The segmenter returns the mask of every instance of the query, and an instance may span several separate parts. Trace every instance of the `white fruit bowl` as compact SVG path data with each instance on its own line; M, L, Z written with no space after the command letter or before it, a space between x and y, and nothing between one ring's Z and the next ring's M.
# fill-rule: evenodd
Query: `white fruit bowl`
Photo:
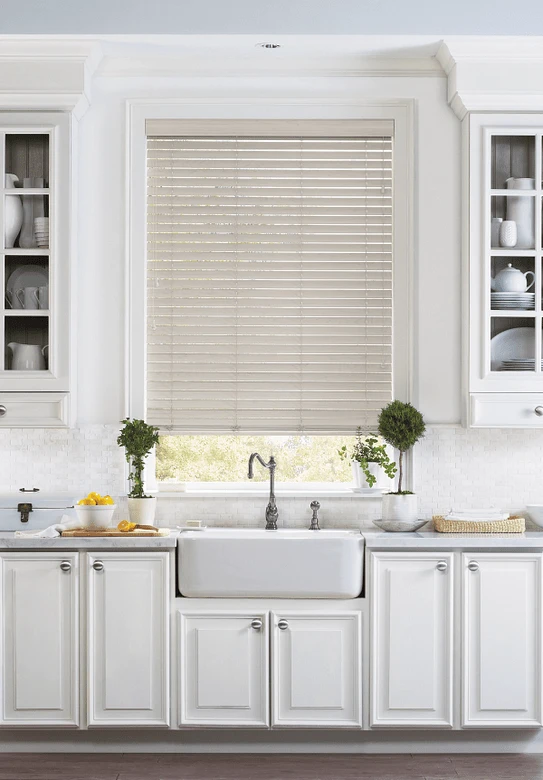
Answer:
M541 505L527 505L526 508L530 518L534 524L542 528L543 528L543 504Z
M103 530L111 527L111 522L117 505L75 505L78 520L83 528L91 530Z

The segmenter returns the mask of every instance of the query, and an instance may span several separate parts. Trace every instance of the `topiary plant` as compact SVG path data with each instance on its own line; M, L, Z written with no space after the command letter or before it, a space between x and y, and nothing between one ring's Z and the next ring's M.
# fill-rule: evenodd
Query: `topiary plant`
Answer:
M126 418L122 421L123 427L117 439L117 444L124 447L126 459L131 469L128 477L132 487L128 495L129 498L149 498L144 494L143 473L145 458L158 442L159 438L159 429L146 423L142 420Z
M423 435L426 427L421 413L411 404L395 400L381 410L378 420L378 431L385 441L399 451L398 470L398 495L411 493L402 490L403 468L403 456Z
M377 463L384 471L389 478L393 478L397 470L395 464L389 459L385 444L378 438L376 434L370 434L367 436L362 436L361 428L359 426L357 430L355 443L351 452L349 453L345 444L337 451L343 460L349 460L358 462L366 478L367 483L370 488L376 483L376 477L369 471L369 463Z

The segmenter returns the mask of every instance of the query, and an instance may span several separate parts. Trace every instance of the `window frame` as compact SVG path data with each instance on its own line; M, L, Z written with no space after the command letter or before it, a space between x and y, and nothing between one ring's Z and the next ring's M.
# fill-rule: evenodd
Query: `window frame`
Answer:
M413 342L414 322L413 311L414 199L414 100L336 102L332 101L263 99L251 101L249 105L236 99L207 99L197 103L180 98L175 100L126 100L126 226L125 291L126 309L125 332L125 411L129 417L145 418L146 404L146 276L147 265L146 246L146 122L153 119L196 120L284 120L394 120L393 219L393 397L400 400L411 401L413 393ZM158 487L154 472L154 458L149 458L149 490ZM308 492L315 492L314 483L306 483ZM198 492L205 492L205 483L199 483ZM230 483L225 483L224 491L231 494ZM345 494L354 496L346 487Z

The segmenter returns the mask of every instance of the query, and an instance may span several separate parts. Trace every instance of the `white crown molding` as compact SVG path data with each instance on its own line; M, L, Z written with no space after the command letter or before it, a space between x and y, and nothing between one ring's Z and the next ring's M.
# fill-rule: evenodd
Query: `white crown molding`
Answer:
M476 38L449 39L442 42L435 57L448 79L448 103L461 121L469 112L543 112L543 37L511 38Z
M324 57L284 57L280 60L263 62L260 57L204 57L196 53L182 56L130 57L105 56L102 61L96 75L113 78L219 78L285 77L308 78L343 77L443 77L442 69L434 57L353 56L328 58Z
M0 37L0 109L33 110L55 110L72 112L76 118L80 118L90 105L92 79L101 59L101 47L97 42L90 40L78 40Z

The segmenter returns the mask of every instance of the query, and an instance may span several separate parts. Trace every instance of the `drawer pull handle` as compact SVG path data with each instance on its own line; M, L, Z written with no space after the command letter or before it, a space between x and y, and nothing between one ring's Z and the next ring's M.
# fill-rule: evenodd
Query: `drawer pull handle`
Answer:
M446 561L439 561L436 566L436 569L441 572L443 572L447 571L448 567L448 565Z
M283 619L280 619L277 624L279 629L283 631L287 630L289 625L287 620Z
M72 568L72 564L68 561L62 561L60 565L60 569L64 572L70 572Z
M539 417L543 416L543 406L539 405L535 407L534 411L535 415Z
M2 417L6 415L7 414L7 410L6 406L2 405L0 405L0 417Z
M92 565L94 570L99 572L103 571L104 567L104 566L103 562L99 561L95 561Z
M477 561L470 561L468 564L468 569L473 572L478 571L479 569L479 565Z
M251 623L251 627L255 630L259 630L262 628L263 624L261 619L255 618L257 619L253 619Z

